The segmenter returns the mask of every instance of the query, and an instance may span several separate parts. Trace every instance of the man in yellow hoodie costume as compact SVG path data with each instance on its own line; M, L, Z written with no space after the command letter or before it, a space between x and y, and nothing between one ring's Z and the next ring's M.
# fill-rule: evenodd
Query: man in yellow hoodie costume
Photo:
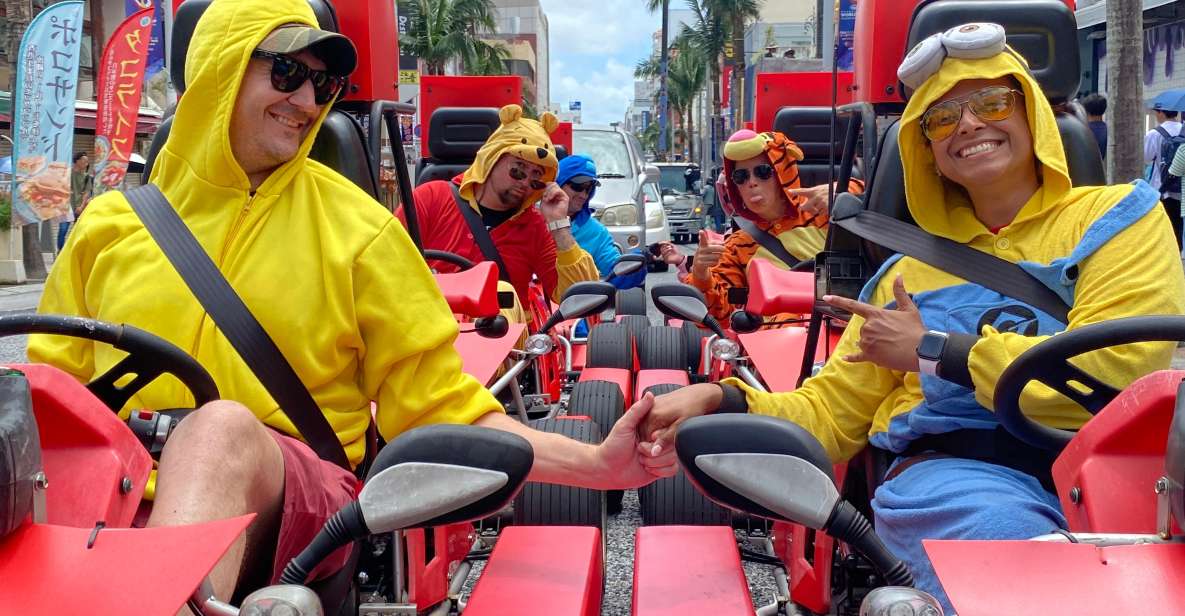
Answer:
M314 15L305 0L215 0L196 26L186 61L187 90L151 177L308 387L355 467L363 459L373 400L379 432L389 440L414 427L439 423L474 423L520 433L535 449L533 480L605 489L631 487L674 472L672 457L642 463L633 431L650 406L649 399L636 406L598 448L530 429L506 416L491 394L465 373L453 345L458 328L426 265L400 223L368 195L334 170L307 158L316 133L356 59L348 39L317 30ZM258 583L275 578L288 559L303 548L328 517L353 497L356 481L350 471L318 459L298 437L294 426L204 311L120 193L110 192L92 202L48 278L39 312L82 316L145 328L189 352L210 372L225 399L205 406L177 425L161 456L150 526L186 524L256 512L258 518L211 573L217 596L228 599L239 581ZM52 364L87 382L123 359L112 347L77 339L38 335L30 338L29 359ZM143 388L122 410L192 407L194 399L178 380L166 375ZM304 74L294 86L283 78Z
M658 398L644 430L659 448L668 448L679 419L713 411L761 413L793 421L816 435L834 461L847 460L869 444L899 456L873 500L878 535L912 568L918 587L937 595L950 608L921 545L921 539L1026 539L1066 525L1057 499L1037 475L1048 475L1048 457L1024 471L1011 454L979 459L943 443L1007 441L992 411L994 388L1001 373L1016 357L1055 333L1106 320L1149 314L1181 314L1185 309L1185 284L1171 229L1152 189L1140 180L1133 185L1072 188L1054 116L1047 99L1019 56L1006 49L983 59L946 58L917 87L900 121L900 144L909 210L922 229L1021 265L1063 298L1071 308L1066 324L1036 308L955 277L912 258L897 256L886 262L864 289L859 302L830 296L823 299L855 313L829 363L798 390L786 393L761 393L736 380L692 386ZM1170 366L1173 344L1149 343L1107 349L1076 358L1075 365L1113 386L1123 387L1141 375ZM1050 426L1069 429L1080 427L1090 416L1060 395L1033 387L1021 400L1027 416ZM915 348L928 333L948 338L936 371L922 374ZM1042 452L1028 452L1030 462Z

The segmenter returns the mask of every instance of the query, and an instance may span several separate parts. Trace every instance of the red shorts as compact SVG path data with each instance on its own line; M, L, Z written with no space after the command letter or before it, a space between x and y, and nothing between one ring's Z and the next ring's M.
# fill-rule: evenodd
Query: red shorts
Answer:
M303 442L274 430L268 429L283 453L285 478L283 509L270 584L277 583L284 567L308 545L330 517L355 498L361 484L352 473L330 462L322 460ZM323 578L341 569L349 558L351 546L347 545L337 550L313 570L310 580Z

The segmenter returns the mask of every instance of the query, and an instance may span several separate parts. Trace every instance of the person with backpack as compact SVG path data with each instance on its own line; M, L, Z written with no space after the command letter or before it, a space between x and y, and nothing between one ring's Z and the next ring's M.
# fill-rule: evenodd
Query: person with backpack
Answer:
M1144 162L1152 164L1149 180L1150 185L1160 193L1161 201L1171 222L1179 251L1182 247L1181 182L1181 177L1171 175L1168 170L1178 149L1185 141L1185 135L1182 135L1182 124L1178 118L1178 111L1162 108L1160 103L1154 103L1152 109L1159 123L1157 127L1147 133L1144 142Z

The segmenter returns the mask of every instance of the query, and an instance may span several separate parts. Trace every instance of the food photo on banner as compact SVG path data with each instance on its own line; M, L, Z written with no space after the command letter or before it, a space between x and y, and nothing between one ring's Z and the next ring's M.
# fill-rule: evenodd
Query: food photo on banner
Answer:
M83 21L83 1L68 0L47 7L30 23L22 39L17 57L13 115L14 129L14 167L12 215L14 227L66 215L70 210L70 175L73 144L74 115Z
M99 67L97 97L98 103L95 145L95 195L119 188L124 180L133 148L153 20L153 9L149 6L133 14L117 27L104 49Z

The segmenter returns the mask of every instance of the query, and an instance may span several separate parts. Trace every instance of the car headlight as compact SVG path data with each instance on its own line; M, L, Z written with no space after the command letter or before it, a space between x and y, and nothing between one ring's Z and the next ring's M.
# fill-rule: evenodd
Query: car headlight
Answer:
M652 206L648 203L647 211L646 224L647 228L661 228L665 223L665 213L663 207L657 204Z
M692 212L697 215L702 214L703 209L702 206L697 205Z
M626 203L607 207L601 210L599 218L602 223L606 226L632 226L637 225L638 219L637 206L633 203Z

